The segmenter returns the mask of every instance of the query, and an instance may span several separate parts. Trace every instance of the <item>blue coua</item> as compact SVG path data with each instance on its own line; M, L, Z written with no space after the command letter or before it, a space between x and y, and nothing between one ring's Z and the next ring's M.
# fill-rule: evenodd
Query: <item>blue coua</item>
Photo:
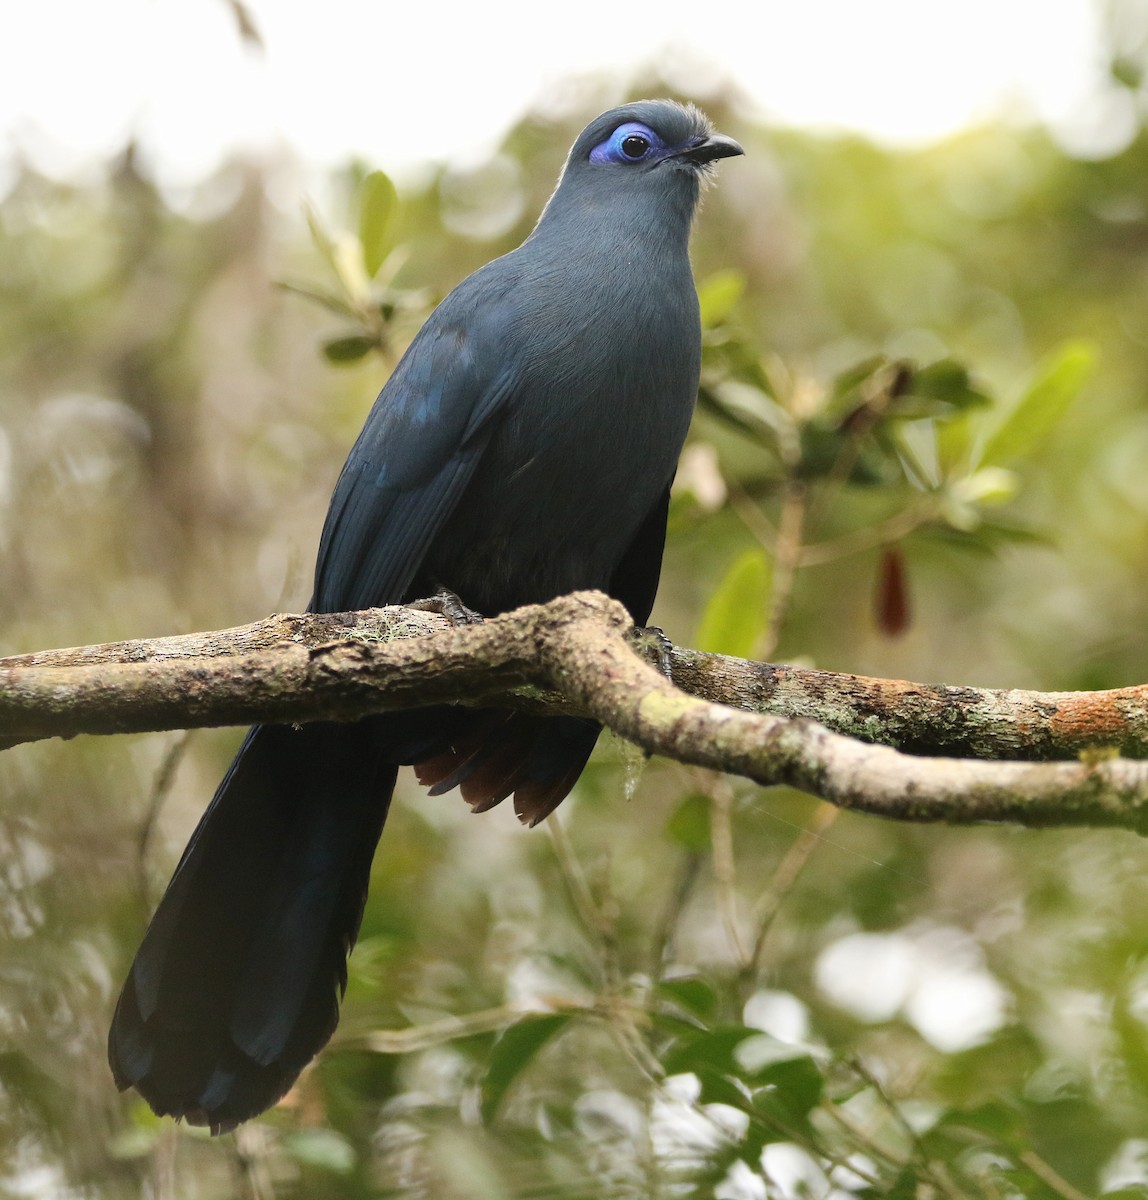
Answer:
M311 610L338 611L403 602L448 588L478 613L493 614L579 589L598 588L621 600L639 625L649 617L659 577L670 485L694 406L702 354L698 306L688 258L688 238L702 179L714 160L743 153L696 109L665 101L641 101L605 112L581 132L535 230L518 249L476 271L445 298L417 335L378 398L335 487L318 554ZM109 1058L119 1087L135 1086L156 1111L224 1131L275 1103L335 1030L349 947L358 933L373 855L399 765L410 763L435 793L457 786L477 811L512 795L518 817L532 825L546 816L574 786L600 731L592 721L450 707L386 714L354 723L252 728L181 860L124 984L110 1035Z

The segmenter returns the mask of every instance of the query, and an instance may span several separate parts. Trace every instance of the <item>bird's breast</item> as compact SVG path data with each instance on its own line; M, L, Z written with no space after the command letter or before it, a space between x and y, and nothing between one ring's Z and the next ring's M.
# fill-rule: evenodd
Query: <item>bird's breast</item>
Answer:
M602 302L570 301L576 277L547 304L521 316L507 334L507 349L520 363L512 393L494 427L475 476L436 542L426 564L431 574L481 611L496 611L583 588L606 587L636 533L672 477L696 398L700 353L695 294L687 274L684 295L679 283L675 299L616 285L604 289Z

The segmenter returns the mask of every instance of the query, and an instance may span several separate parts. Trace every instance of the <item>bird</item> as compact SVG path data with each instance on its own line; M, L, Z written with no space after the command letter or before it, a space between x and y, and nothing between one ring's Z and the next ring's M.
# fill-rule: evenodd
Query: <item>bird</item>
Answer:
M584 589L600 589L621 602L639 627L650 617L661 568L671 484L697 396L702 330L687 245L703 182L717 160L745 153L695 106L645 99L613 108L591 121L574 142L554 190L531 233L515 250L484 265L456 286L427 318L381 390L337 480L318 548L310 611L347 611L435 596L456 597L481 617ZM574 787L601 729L590 720L441 705L350 721L252 727L189 841L125 979L109 1033L109 1062L118 1089L135 1088L156 1112L225 1133L278 1102L336 1029L350 952L362 919L372 862L400 765L410 765L434 795L456 788L476 812L514 795L515 812L528 825L544 819Z

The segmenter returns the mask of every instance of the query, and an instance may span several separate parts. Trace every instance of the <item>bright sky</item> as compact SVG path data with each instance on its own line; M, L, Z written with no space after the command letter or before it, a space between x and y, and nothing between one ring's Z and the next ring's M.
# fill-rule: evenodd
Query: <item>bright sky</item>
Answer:
M264 56L242 46L225 0L7 0L0 46L0 161L17 148L45 170L68 173L121 147L129 133L138 137L164 183L181 185L206 174L229 149L291 146L317 167L357 155L393 170L427 159L471 158L485 151L531 105L568 92L569 77L605 69L627 79L652 62L684 81L724 75L736 81L759 112L779 123L855 129L896 142L920 143L998 113L1039 117L1061 128L1068 145L1100 152L1127 136L1120 112L1095 99L1104 64L1093 0L643 0L578 0L562 5L491 0L248 0L267 47Z

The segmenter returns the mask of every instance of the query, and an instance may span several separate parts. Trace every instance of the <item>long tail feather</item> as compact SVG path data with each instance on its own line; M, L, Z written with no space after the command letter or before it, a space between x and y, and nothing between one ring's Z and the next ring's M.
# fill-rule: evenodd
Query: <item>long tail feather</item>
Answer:
M346 956L358 933L374 850L385 819L396 772L381 749L377 728L370 721L347 725L263 726L252 730L194 834L152 922L120 996L109 1039L109 1059L119 1088L136 1087L156 1111L224 1131L275 1103L333 1033L346 977Z

